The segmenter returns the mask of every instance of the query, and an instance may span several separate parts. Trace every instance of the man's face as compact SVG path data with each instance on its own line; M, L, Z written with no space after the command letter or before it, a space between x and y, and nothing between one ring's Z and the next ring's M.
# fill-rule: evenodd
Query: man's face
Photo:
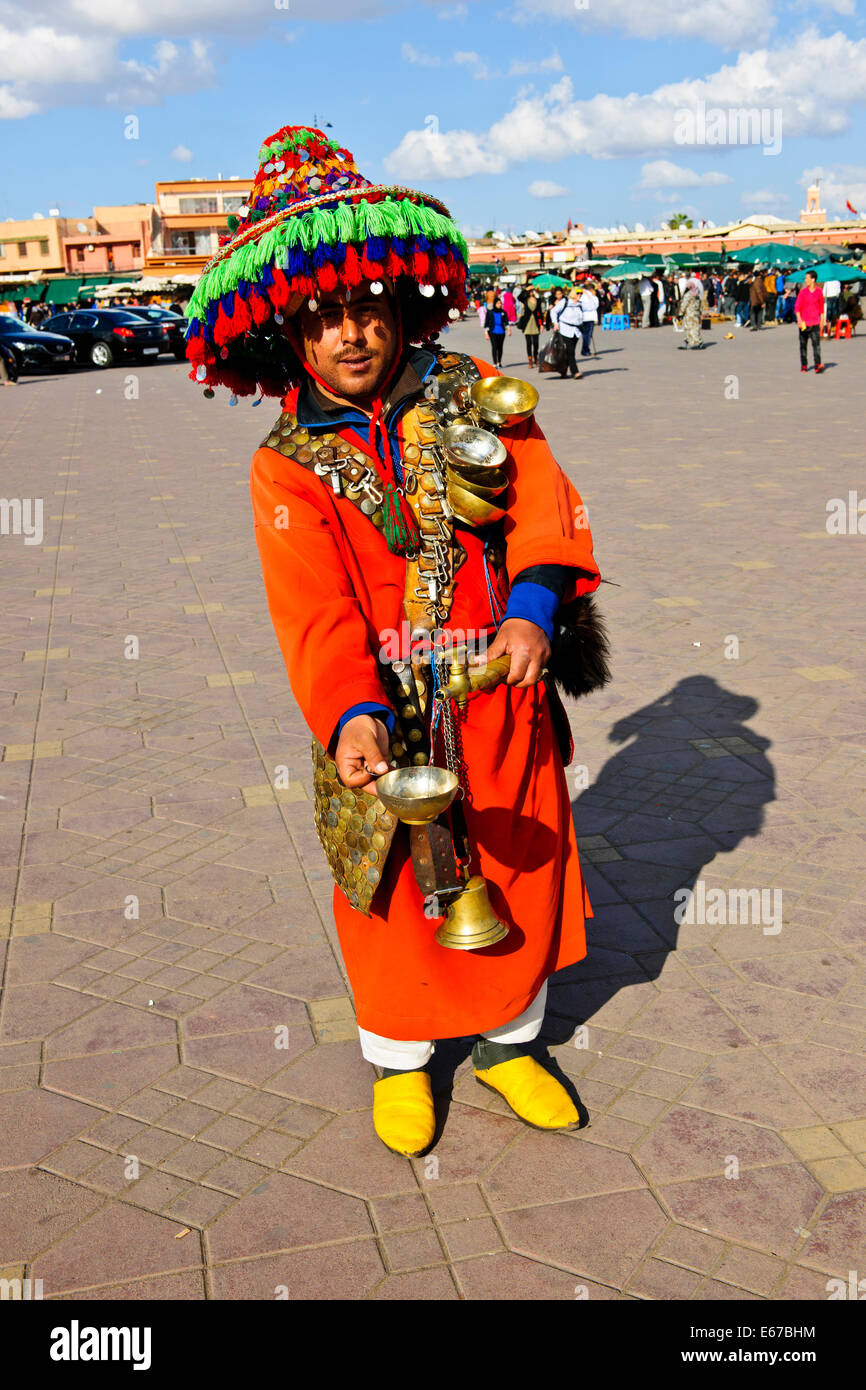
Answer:
M306 301L291 323L288 335L296 348L332 391L341 397L361 400L373 398L390 370L397 347L396 323L390 298L386 293L372 294L369 282L362 282L351 294L350 302L346 303L346 290L341 290L318 297L318 310L311 312Z

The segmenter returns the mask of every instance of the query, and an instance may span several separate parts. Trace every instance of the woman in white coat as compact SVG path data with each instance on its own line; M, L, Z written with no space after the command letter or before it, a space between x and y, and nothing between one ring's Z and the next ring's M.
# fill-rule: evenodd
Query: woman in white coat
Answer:
M593 339L594 329L598 322L599 300L592 282L587 281L583 288L579 302L583 317L581 328L582 346L581 357L598 356L594 348Z
M551 310L551 317L554 327L565 340L567 351L566 369L561 373L564 378L568 373L573 379L581 376L576 361L576 350L583 320L583 312L580 306L580 291L576 288L569 293L568 298L560 300Z

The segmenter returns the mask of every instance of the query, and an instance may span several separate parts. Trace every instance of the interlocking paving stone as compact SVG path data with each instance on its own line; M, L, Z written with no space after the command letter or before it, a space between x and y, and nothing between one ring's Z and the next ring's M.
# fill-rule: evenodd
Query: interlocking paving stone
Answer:
M614 639L614 684L569 710L589 785L574 786L575 820L595 916L588 925L589 958L552 981L544 1037L590 1113L590 1127L565 1137L528 1131L462 1067L431 1160L402 1161L378 1144L370 1122L373 1071L360 1057L331 916L332 885L309 819L309 736L294 705L264 602L244 474L262 428L250 411L204 408L178 363L148 374L140 402L93 400L91 374L77 371L49 386L58 409L42 419L39 450L28 447L27 392L15 393L4 418L23 427L6 456L14 485L76 499L46 537L52 553L3 547L6 752L0 771L0 955L9 957L0 1017L0 1165L13 1236L0 1261L47 1266L46 1297L194 1299L221 1298L826 1300L829 1279L847 1277L866 1230L866 984L866 772L860 651L850 640L863 560L855 543L831 545L825 526L827 496L849 486L850 460L832 454L816 464L812 381L799 375L792 332L729 339L683 365L667 334L630 334L611 374L601 358L585 371L594 402L592 448L574 454L574 399L542 376L539 420L591 508L597 553L610 579L601 601ZM699 884L725 892L782 890L782 931L766 935L758 921L676 922L673 893ZM838 362L820 383L826 416L853 429L861 346L827 346ZM772 400L788 431L777 440L743 400L717 421L721 369L743 372L751 396ZM139 518L153 496L175 504L143 534ZM467 322L450 341L484 351L476 326ZM151 453L155 411L172 451ZM622 418L624 400L644 422L640 442ZM139 661L123 659L123 636L141 635ZM740 658L724 656L726 633L739 635ZM141 1161L137 1181L123 1172L128 1155ZM201 516L202 478L214 504Z
M202 1261L199 1236L195 1235L179 1241L175 1239L178 1223L122 1203L115 1203L83 1221L32 1264L33 1277L44 1279L45 1290L55 1294L148 1274L162 1274L199 1266Z
M621 1288L665 1226L667 1219L658 1201L645 1189L612 1195L606 1193L571 1201L504 1212L500 1220L509 1246L515 1252L567 1267L575 1273Z
M659 1188L662 1198L677 1220L690 1223L715 1234L725 1234L739 1241L761 1246L767 1251L789 1257L798 1243L798 1228L806 1226L823 1195L820 1185L802 1168L790 1165L741 1171L738 1177L720 1177L692 1179Z

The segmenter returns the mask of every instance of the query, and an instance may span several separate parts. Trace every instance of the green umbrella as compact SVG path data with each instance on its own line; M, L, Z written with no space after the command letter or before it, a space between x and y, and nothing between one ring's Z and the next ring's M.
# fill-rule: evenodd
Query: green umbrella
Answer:
M849 283L860 280L866 280L866 271L861 270L829 261L824 261L810 268L816 272L819 285L832 280L837 280L841 283ZM804 283L806 270L804 269L789 277L791 283Z
M727 258L727 253L723 250L715 251L707 250L690 253L689 260L691 264L702 266L707 266L722 265Z
M573 282L568 279L558 275L550 273L544 273L535 277L531 282L533 288L542 289L549 289L559 287L570 287Z
M820 261L821 257L812 253L808 248L773 242L767 242L746 247L740 250L730 252L731 259L743 264L762 265L773 267L787 266L800 268L812 265Z
M601 278L605 280L613 280L638 279L648 275L654 267L648 266L643 260L631 260L604 272Z

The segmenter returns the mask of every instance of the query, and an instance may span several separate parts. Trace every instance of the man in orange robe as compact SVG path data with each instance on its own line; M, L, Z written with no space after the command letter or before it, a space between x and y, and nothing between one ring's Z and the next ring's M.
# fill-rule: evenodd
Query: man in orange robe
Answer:
M376 782L408 748L399 742L401 710L386 669L389 640L405 628L407 571L418 544L407 496L412 485L409 446L418 438L417 405L430 397L430 383L454 362L429 337L465 305L463 241L436 200L366 184L348 155L319 132L287 126L266 142L249 212L203 275L190 309L193 378L244 392L250 380L282 398L284 413L252 461L252 500L269 608L297 702L321 750L360 809L374 805ZM374 1087L374 1126L382 1141L399 1153L421 1153L433 1140L435 1126L428 1063L437 1039L472 1036L476 1076L502 1094L517 1115L542 1129L571 1128L580 1117L565 1089L525 1049L541 1028L548 976L586 954L584 921L591 913L580 869L560 744L545 676L558 609L595 589L600 581L581 498L559 468L538 426L530 419L498 431L507 452L508 490L502 494L504 565L491 563L491 528L452 523L453 541L463 558L451 573L445 633L474 634L490 661L507 652L512 663L505 684L471 695L459 724L464 813L474 872L484 877L494 914L509 928L505 938L481 950L446 950L433 939L438 923L417 882L405 831L398 830L384 854L370 853L372 897L357 907L335 886L334 912L366 1059L383 1070ZM356 218L337 223L345 239L334 254L310 253L311 228L326 237L335 208ZM290 246L283 262L280 247L257 268L250 252L281 227ZM290 255L300 239L285 224L316 212L320 222L307 225L304 265ZM247 289L225 290L229 265L243 254ZM364 508L350 486L365 471L378 482ZM491 365L462 359L476 376L497 376ZM393 206L398 194L409 202L402 225ZM435 751L427 700L425 733ZM383 198L382 221L370 214Z

